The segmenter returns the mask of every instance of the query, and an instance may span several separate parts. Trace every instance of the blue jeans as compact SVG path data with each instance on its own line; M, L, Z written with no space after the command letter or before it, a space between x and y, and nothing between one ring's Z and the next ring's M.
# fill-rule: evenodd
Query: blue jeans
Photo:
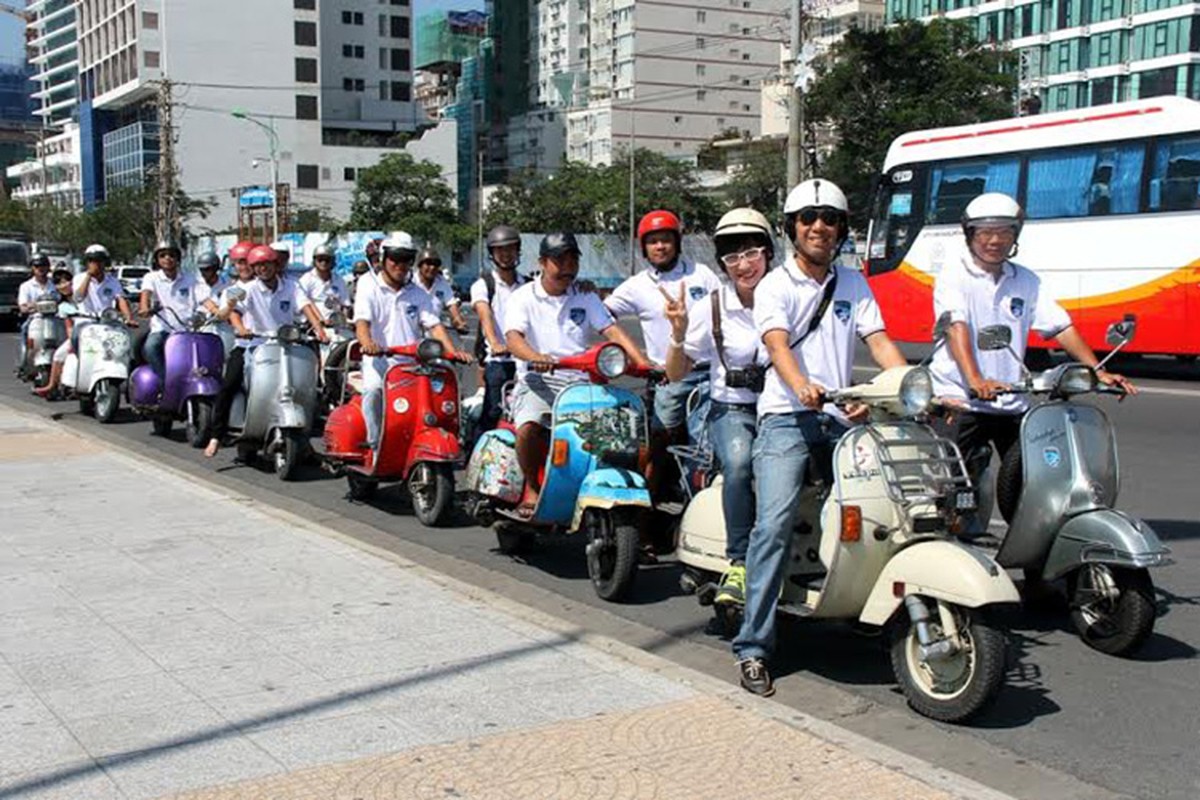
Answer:
M480 435L485 432L495 428L502 416L503 386L514 379L515 373L515 361L487 361L484 366L484 372L485 390L482 414L476 435Z
M148 334L143 345L143 358L161 380L165 380L165 347L169 331L159 331Z
M767 414L760 421L753 452L753 462L757 493L755 528L751 532L746 564L747 575L745 612L742 627L733 642L733 650L738 660L769 657L775 645L775 613L789 563L796 509L813 453L827 453L846 430L842 423L824 413L804 412L787 414Z
M652 427L657 430L671 430L681 428L687 424L687 401L692 391L699 387L703 396L707 397L709 378L709 370L706 365L687 374L681 381L662 384L655 389L652 419Z
M752 453L755 440L756 416L754 404L742 405L725 403L713 400L708 419L710 440L723 477L722 499L726 536L726 557L732 562L745 562L755 515L754 484Z

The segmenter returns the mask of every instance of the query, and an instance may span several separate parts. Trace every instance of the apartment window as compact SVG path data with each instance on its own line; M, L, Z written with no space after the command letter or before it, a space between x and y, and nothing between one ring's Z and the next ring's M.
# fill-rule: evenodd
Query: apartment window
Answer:
M297 119L318 119L318 110L317 97L312 95L296 95L296 111L295 115Z
M319 189L319 167L315 165L297 164L296 185L298 189Z
M704 101L706 98L706 90L702 89L698 89L696 93L696 99L699 101Z
M157 12L146 11L142 13L142 28L148 30L157 30L159 18Z
M347 182L354 182L356 179L356 169L352 167L345 167L343 170L343 180Z
M385 14L380 14L378 17L378 33L380 37L386 37L388 33L388 24L389 16Z
M317 31L315 22L299 21L294 21L294 37L295 45L300 46L317 46Z
M405 39L410 37L410 18L401 16L390 16L390 34L391 38Z
M153 69L160 67L160 53L157 51L143 51L143 65L147 68Z
M704 49L706 45L705 38L703 37L696 37L696 49Z
M349 58L363 59L365 54L364 46L360 45L344 44L342 50L344 57Z
M698 23L702 23L706 22L706 11L702 10L696 10L696 20Z
M706 65L700 64L695 65L695 71L697 77L706 75Z
M743 61L749 61L751 57L751 53L743 53L741 57Z
M673 118L674 123L678 124L682 122L684 118L680 115L675 115Z
M405 72L411 70L411 65L410 50L402 48L396 48L390 50L390 70Z
M380 101L385 101L388 99L390 82L385 80L380 80L378 87L378 97Z
M343 11L341 16L343 24L350 24L360 26L364 25L364 16L362 12Z
M294 9L299 10L316 10L316 0L294 0Z
M410 0L391 0L391 5L396 6L410 6Z
M1163 22L1155 25L1153 32L1153 56L1157 57L1162 56L1167 54L1168 33L1168 27L1169 23Z
M365 84L363 79L359 78L348 78L343 78L343 90L347 92L361 92L365 90Z
M390 86L391 100L399 102L408 102L411 98L410 83L399 81L392 81Z
M297 83L314 83L318 81L317 72L317 60L309 58L295 58L295 79Z

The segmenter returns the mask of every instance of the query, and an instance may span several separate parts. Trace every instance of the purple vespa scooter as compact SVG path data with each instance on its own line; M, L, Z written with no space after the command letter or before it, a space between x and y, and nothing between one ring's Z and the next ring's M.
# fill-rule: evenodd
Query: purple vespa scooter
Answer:
M186 321L168 309L185 329L169 334L165 346L165 381L161 381L148 363L135 368L129 382L129 401L136 411L150 417L155 435L168 436L176 420L185 420L187 439L194 448L204 447L211 438L215 399L221 387L224 364L224 347L218 334L200 331L208 318L199 312ZM164 313L160 307L155 313Z

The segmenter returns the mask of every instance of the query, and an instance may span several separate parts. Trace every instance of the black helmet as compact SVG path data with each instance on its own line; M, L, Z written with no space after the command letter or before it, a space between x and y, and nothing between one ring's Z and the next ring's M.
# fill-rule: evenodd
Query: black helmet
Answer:
M486 246L488 251L495 247L515 244L520 245L520 232L512 226L502 224L494 227L489 231L486 237Z
M221 265L221 258L214 252L210 251L202 254L198 257L196 262L198 270L215 269L220 269Z
M441 266L442 262L440 255L436 248L428 243L418 254L416 261L418 265L428 262Z
M160 240L157 244L152 255L152 260L156 262L161 253L167 252L171 253L177 261L181 259L181 250L175 243L167 240Z
M573 252L579 256L581 251L574 234L567 232L555 232L546 235L541 241L539 249L539 258L556 258L569 252Z
M51 264L49 257L43 253L36 253L31 257L29 265L31 267L44 267L49 268Z

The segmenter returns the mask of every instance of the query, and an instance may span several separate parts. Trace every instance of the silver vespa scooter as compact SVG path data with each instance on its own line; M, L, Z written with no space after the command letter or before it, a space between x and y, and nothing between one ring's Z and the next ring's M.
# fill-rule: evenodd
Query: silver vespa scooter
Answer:
M1022 419L1019 442L1004 456L996 479L995 502L1008 526L995 558L1003 567L1025 570L1027 579L1066 580L1071 621L1081 639L1090 647L1110 655L1126 655L1138 649L1152 633L1156 615L1153 584L1147 569L1172 564L1169 550L1146 522L1114 508L1121 483L1114 428L1102 409L1077 400L1087 394L1124 394L1097 381L1096 371L1080 363L1065 363L1033 375L1022 366L1024 377L1007 391L1038 398ZM981 350L1011 350L1011 329L1000 324L979 330L976 345ZM1130 317L1109 326L1106 341L1113 348L1100 367L1133 339L1137 321ZM989 519L990 509L982 509L981 519Z
M245 365L245 383L231 405L229 426L236 436L236 445L239 458L250 463L260 455L268 459L282 480L291 480L309 449L308 436L316 414L318 399L317 377L318 361L316 352L306 344L300 328L294 325L284 325L275 334L258 336L266 341L247 354Z
M66 338L66 322L58 316L58 302L44 297L35 302L35 312L29 320L27 339L32 344L31 352L26 353L26 342L22 340L20 351L21 364L25 364L27 359L30 366L30 375L35 387L45 386L49 381L54 351Z

